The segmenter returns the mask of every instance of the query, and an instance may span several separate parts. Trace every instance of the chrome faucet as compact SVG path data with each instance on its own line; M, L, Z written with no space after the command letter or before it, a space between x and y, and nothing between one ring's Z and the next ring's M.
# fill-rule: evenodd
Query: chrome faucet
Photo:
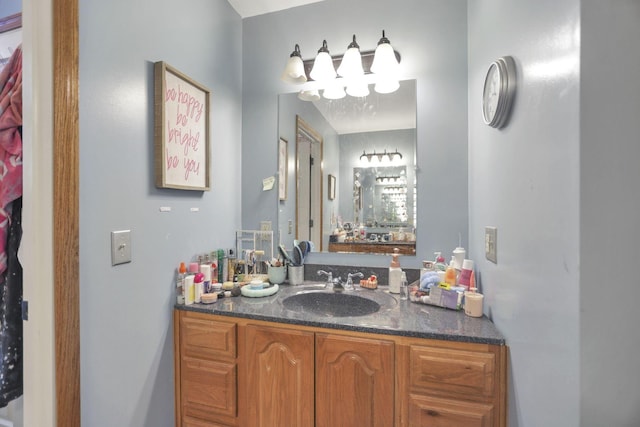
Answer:
M353 290L355 289L353 281L353 277L362 278L365 276L360 272L356 272L358 273L349 273L347 277L347 281L343 288L346 290Z
M317 274L319 275L317 276L326 276L326 279L325 288L333 288L334 284L334 280L331 272L327 272L323 270L318 270Z

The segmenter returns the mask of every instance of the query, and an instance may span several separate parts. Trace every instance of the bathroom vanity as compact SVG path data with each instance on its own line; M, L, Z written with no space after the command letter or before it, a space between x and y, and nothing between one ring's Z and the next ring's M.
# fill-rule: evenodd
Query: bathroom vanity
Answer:
M460 312L398 300L381 289L352 291L343 294L369 300L363 307L374 303L380 306L377 312L357 316L345 315L329 307L288 305L287 298L304 294L334 293L317 286L282 286L276 295L263 298L226 298L210 305L175 306L174 318L176 427L225 426L381 426L506 426L506 391L507 349L503 338L487 318L470 318ZM347 303L356 313L359 309L359 300Z

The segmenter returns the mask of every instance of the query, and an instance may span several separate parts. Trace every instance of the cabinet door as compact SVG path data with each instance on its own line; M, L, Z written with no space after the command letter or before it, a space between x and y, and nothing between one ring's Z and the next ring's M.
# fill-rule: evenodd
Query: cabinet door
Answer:
M394 353L394 343L390 341L349 337L317 333L316 338L316 427L332 427L343 426L364 427L371 426L388 427L394 425L394 374L395 370Z
M314 426L314 333L265 326L247 325L246 329L247 403L247 426L273 427L278 426L294 426L299 427Z
M488 404L482 404L435 398L418 395L411 395L409 409L409 426L440 427L489 427L494 425L494 415L493 406Z

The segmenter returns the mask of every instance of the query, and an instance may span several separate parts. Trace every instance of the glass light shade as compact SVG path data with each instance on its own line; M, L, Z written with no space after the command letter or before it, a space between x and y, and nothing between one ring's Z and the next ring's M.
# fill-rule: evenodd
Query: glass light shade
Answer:
M383 42L378 45L375 51L374 58L371 68L371 72L377 74L397 76L399 65L392 46L388 43Z
M346 94L342 85L334 83L326 87L323 92L323 96L324 98L333 100L338 99L345 98Z
M386 94L394 92L399 88L399 80L392 78L380 78L376 83L374 88L375 92L382 94Z
M365 97L369 95L370 91L367 83L362 80L357 81L350 82L346 89L346 93L353 97Z
M307 80L302 59L298 56L291 56L288 60L282 75L281 80L288 83L297 84L301 84L306 82Z
M325 82L330 80L335 79L336 75L335 69L333 65L333 61L331 57L328 52L321 51L317 55L314 61L313 67L310 73L310 77L314 80L320 82Z
M305 101L315 101L320 100L320 96L319 91L314 89L315 90L310 90L300 91L298 95L298 99Z
M344 55L340 65L338 68L337 73L341 76L345 78L356 78L364 75L364 68L363 70L361 55L359 49L354 47L348 49Z

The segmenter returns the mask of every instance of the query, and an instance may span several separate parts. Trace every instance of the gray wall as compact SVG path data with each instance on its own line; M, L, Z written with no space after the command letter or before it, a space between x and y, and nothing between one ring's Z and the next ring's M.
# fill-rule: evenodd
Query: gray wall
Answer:
M607 2L583 0L581 4L581 30L580 121L580 280L581 418L583 426L640 426L640 370L637 366L637 355L640 350L640 317L637 303L640 299L637 259L640 236L640 142L640 44L640 0L624 0Z
M579 174L580 136L579 120L580 98L580 6L578 0L513 1L509 0L469 0L469 158L470 254L475 261L481 289L485 295L485 311L505 336L510 349L509 370L509 426L578 426L580 409L579 298L580 293L579 226L580 178ZM491 62L503 55L512 55L516 60L518 75L517 93L510 124L501 131L483 124L480 107L484 77ZM498 228L497 266L484 258L484 227L489 225Z
M241 183L240 147L241 141L241 19L225 0L186 0L179 3L150 0L105 2L90 0L80 2L80 264L81 383L82 425L94 427L132 426L161 427L174 425L173 410L174 403L172 307L175 301L174 272L180 261L188 261L194 254L234 245L234 230L240 228L240 200L238 194ZM153 61L164 61L211 89L211 192L199 192L159 189L154 186L153 155ZM110 257L110 231L132 229L132 263L112 267ZM161 213L159 207L172 207L171 212ZM199 208L199 212L189 212L192 207Z
M245 228L256 228L261 220L271 220L276 224L277 196L274 192L261 192L261 178L275 174L278 133L277 123L277 93L292 92L295 88L278 80L295 43L300 44L303 59L312 58L325 38L333 55L343 53L355 32L362 51L374 49L384 28L393 46L402 54L402 79L417 79L418 201L418 237L417 256L403 256L402 265L406 267L419 267L422 259L432 259L434 250L450 253L457 245L460 232L465 246L468 226L467 185L467 72L466 0L401 0L391 5L384 0L355 0L351 1L327 0L322 2L243 20L243 171L252 171L251 182L244 182L242 196L242 223ZM311 254L307 262L348 265L388 266L390 257L375 255ZM428 195L437 195L444 209L432 209L433 202Z

